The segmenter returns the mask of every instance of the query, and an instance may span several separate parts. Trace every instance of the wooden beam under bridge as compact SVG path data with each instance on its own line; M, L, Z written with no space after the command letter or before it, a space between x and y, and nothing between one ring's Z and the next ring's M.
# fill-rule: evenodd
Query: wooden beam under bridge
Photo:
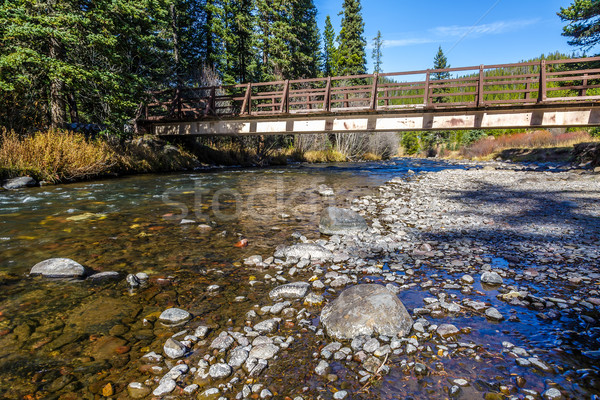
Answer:
M600 126L600 103L581 104L564 106L557 105L539 106L510 107L441 110L414 110L387 112L364 112L336 114L334 109L329 113L305 115L290 114L264 117L241 117L183 122L179 121L152 123L152 132L160 136L183 135L222 135L227 136L250 135L276 135L357 132L388 132L487 129L541 129L563 127L585 127Z

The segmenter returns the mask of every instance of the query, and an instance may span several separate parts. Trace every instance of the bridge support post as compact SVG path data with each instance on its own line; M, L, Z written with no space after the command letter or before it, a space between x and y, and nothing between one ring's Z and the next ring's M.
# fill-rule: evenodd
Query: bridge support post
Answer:
M538 103L547 101L547 89L546 68L546 62L545 60L541 60L540 65L540 75L539 88Z
M429 102L430 96L429 98L430 88L430 70L428 69L426 73L426 76L424 90L424 99L423 104L425 108L429 108Z
M289 80L286 80L284 84L284 88L280 107L280 113L288 113L289 111L289 87L290 85Z
M479 70L478 84L477 91L477 105L478 107L482 107L485 103L484 84L484 65L480 65Z
M241 113L243 115L250 115L251 113L251 83L248 83L244 99L242 104Z
M332 80L330 75L327 79L324 102L324 110L328 112L331 110L331 82Z
M370 109L374 111L377 109L378 101L378 74L376 71L373 76L372 92L371 96L371 100Z

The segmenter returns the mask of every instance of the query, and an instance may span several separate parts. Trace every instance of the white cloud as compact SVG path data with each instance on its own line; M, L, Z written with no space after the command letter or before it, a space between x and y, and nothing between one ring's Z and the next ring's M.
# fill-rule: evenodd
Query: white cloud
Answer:
M485 24L470 26L461 26L457 25L449 26L442 26L430 29L423 37L416 37L404 39L394 39L384 40L384 48L401 47L432 43L440 43L464 37L480 37L486 35L500 34L518 30L537 23L541 20L539 19L501 21ZM368 47L371 48L373 44L369 43Z
M501 21L492 23L472 26L444 26L435 28L430 31L437 36L444 37L461 37L465 35L477 36L477 37L485 35L500 34L521 29L528 26L533 25L539 22L539 19L532 19L528 20Z

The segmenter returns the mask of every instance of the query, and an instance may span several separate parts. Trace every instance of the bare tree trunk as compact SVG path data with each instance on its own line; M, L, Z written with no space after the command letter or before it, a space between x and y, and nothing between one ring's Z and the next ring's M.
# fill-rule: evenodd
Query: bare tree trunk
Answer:
M172 30L173 46L174 59L176 67L178 67L180 59L179 50L179 39L177 23L177 16L174 4L171 4L170 7L171 26Z
M51 121L51 125L54 129L62 127L66 121L66 106L64 96L65 86L63 81L59 78L52 78L50 86L50 101ZM53 59L59 59L60 55L60 43L56 38L52 37L50 40L50 47L49 56Z
M70 117L71 123L79 123L79 117L77 105L74 94L71 91L68 96L68 102L70 114Z

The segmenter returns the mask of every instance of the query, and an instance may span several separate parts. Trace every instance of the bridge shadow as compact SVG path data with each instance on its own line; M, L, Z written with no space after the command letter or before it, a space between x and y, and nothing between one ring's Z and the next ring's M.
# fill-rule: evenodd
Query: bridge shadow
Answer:
M462 206L458 209L449 211L446 215L450 217L474 217L488 222L483 224L444 230L426 232L422 234L424 239L445 242L467 239L473 239L494 248L509 247L523 243L541 246L553 244L596 245L600 237L600 217L598 217L598 199L600 195L600 189L561 191L551 189L547 191L534 188L537 177L527 178L531 181L532 189L510 189L505 186L476 181L478 190L451 190L445 198ZM525 185L529 182L519 182Z

